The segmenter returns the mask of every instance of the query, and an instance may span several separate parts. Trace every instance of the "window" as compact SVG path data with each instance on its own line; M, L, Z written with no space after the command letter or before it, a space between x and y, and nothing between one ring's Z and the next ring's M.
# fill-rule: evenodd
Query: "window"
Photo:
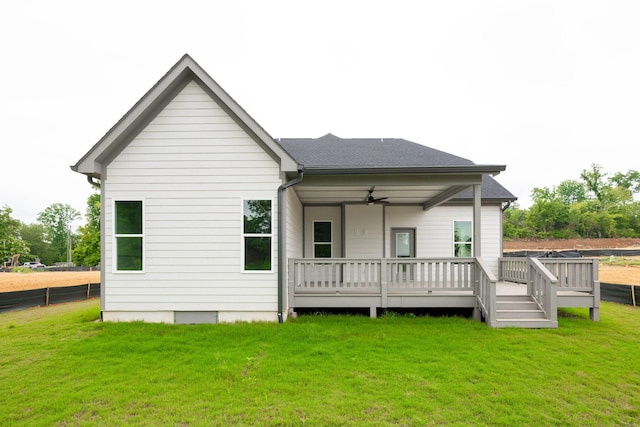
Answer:
M313 236L314 258L332 258L332 221L313 221Z
M115 271L143 271L143 205L142 201L115 201L114 208L114 216L115 258Z
M272 271L272 200L243 200L243 271Z
M472 221L454 221L454 257L471 257L473 253L472 244Z

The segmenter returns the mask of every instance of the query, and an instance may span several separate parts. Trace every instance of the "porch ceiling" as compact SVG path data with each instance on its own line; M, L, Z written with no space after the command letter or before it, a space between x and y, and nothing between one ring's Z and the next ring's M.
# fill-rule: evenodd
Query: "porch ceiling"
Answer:
M373 198L387 198L384 202L392 205L415 204L423 205L425 209L435 206L448 200L473 185L482 183L482 175L445 176L391 175L376 176L372 175L352 175L334 176L306 176L301 183L293 187L302 203L306 205L320 205L350 203L365 203L370 191L373 187Z

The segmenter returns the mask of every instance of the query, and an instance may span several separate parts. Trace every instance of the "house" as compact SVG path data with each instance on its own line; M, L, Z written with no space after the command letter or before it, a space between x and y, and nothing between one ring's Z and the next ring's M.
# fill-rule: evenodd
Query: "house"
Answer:
M185 54L72 168L100 187L102 208L102 318L106 321L142 321L174 323L206 323L244 321L282 321L297 307L368 307L374 317L379 307L468 307L494 327L498 325L497 276L511 274L516 282L521 272L537 269L511 260L507 269L502 269L502 209L516 198L492 177L505 170L505 165L478 165L466 159L401 139L343 139L330 134L314 139L274 139L189 56ZM535 282L527 277L528 300L536 299L536 310L554 322L542 300L553 293L554 276L543 274Z

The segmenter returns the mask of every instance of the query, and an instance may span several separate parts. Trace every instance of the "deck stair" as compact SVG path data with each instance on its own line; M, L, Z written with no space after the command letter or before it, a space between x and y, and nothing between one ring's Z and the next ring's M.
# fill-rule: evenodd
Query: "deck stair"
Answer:
M497 296L496 307L496 321L494 326L499 328L504 327L533 328L557 328L557 321L553 321L545 318L545 312L541 309L539 304L531 296L525 295L502 295Z

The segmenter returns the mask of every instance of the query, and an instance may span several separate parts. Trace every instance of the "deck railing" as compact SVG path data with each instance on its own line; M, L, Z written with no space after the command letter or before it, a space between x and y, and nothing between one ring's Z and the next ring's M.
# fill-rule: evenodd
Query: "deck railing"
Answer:
M476 264L476 277L478 278L477 299L479 308L484 316L487 323L492 326L496 320L496 297L497 279L491 271L486 266L481 258L478 258Z
M561 298L562 307L589 307L591 320L599 321L600 293L600 287L598 271L599 264L597 259L583 258L538 258L504 257L499 259L500 271L500 280L527 284L528 294L534 296L540 304L547 304L547 295L556 295ZM556 313L558 298L550 298L553 300L548 309L544 307L545 313ZM549 275L556 281L551 283L548 291L543 291L541 286L548 286L542 283L547 281ZM540 272L531 271L535 268Z
M293 293L381 293L392 293L442 291L473 291L475 287L473 278L475 261L473 258L444 258L436 259L402 258L354 259L339 258L322 259L289 259L289 278Z
M529 283L530 278L529 274L530 260L535 259L539 261L551 274L557 278L557 290L562 291L597 292L599 288L598 263L598 259L582 258L535 258L513 257L504 257L499 259L500 263L500 280L510 281L517 283Z
M585 258L569 259L555 258L540 258L539 260L558 280L557 287L559 291L572 291L593 292L599 281L599 275L598 273L599 263L597 259Z
M500 280L508 281L516 283L527 283L529 278L528 274L529 266L528 258L520 257L509 257L507 258L500 258L499 266L500 270Z

